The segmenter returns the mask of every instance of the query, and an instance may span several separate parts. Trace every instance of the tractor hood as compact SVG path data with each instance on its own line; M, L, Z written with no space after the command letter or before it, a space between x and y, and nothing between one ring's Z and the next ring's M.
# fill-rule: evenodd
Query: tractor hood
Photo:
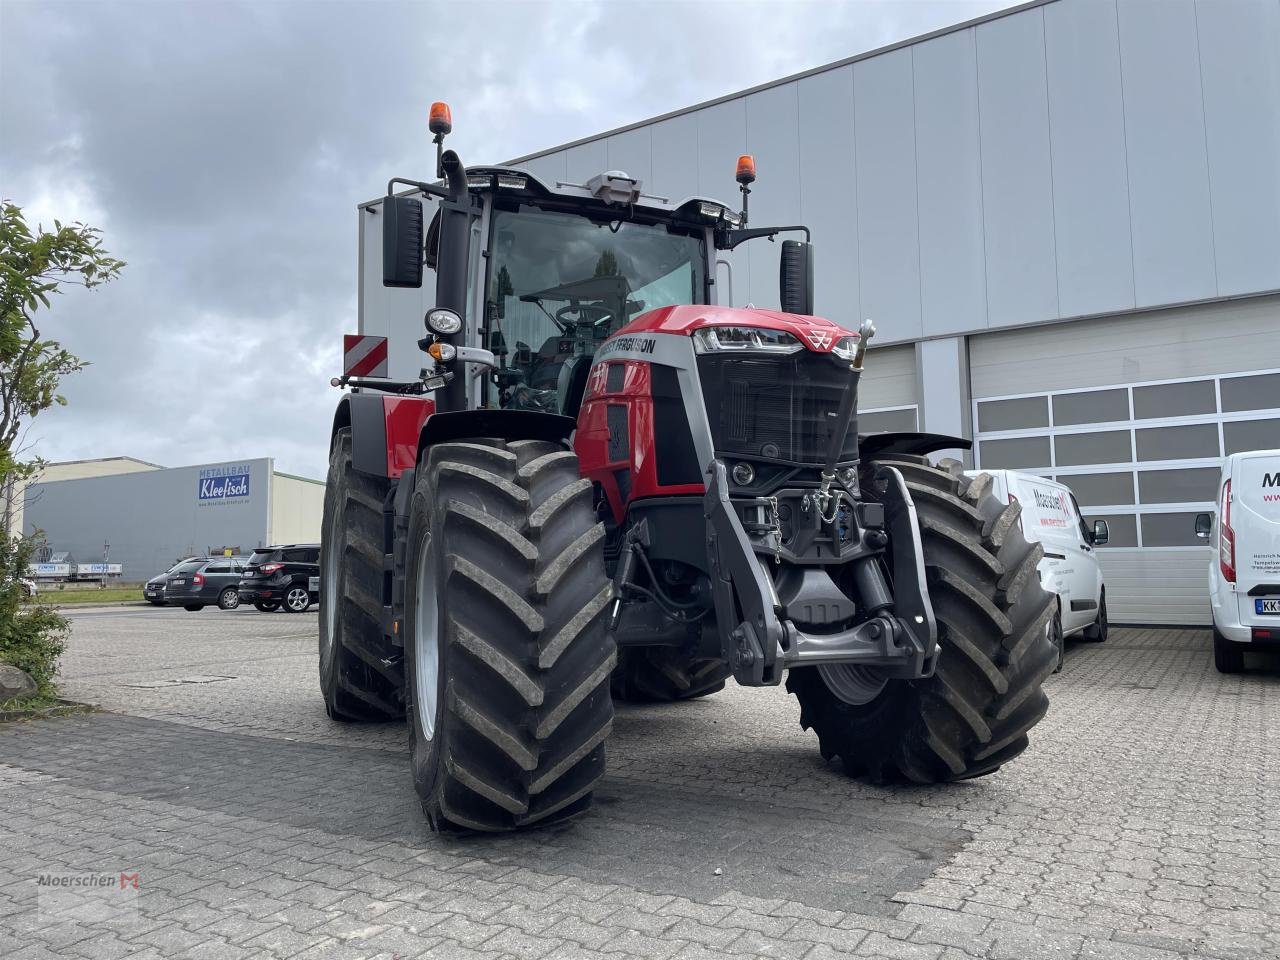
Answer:
M792 335L812 352L828 353L844 338L859 338L858 332L848 330L824 318L753 308L737 308L696 304L667 306L646 312L615 333L613 337L649 333L663 333L690 336L697 330L709 327L757 328L783 331Z

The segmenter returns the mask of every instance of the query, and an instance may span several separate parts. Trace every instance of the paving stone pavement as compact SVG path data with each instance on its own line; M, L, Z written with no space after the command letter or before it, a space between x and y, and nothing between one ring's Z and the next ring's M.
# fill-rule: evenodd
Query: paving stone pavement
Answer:
M118 609L77 613L63 672L67 695L102 705L103 713L0 726L0 957L515 957L796 958L883 957L1098 960L1280 957L1280 884L1276 668L1223 678L1212 669L1207 631L1115 629L1108 643L1071 646L1065 672L1048 683L1052 705L1024 757L989 778L937 788L877 787L849 779L822 759L784 691L736 689L689 704L619 708L605 779L591 815L569 824L515 836L443 840L426 831L412 793L399 725L335 725L325 718L315 679L315 615ZM85 894L97 913L59 913L40 875L107 874L112 891ZM137 876L138 889L112 901L120 873Z

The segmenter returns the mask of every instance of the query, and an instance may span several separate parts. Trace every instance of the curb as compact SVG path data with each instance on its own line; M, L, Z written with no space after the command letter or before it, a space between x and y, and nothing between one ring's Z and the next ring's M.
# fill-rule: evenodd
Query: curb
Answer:
M55 705L39 708L28 708L0 709L0 722L52 718L94 712L98 709L95 705L60 699Z

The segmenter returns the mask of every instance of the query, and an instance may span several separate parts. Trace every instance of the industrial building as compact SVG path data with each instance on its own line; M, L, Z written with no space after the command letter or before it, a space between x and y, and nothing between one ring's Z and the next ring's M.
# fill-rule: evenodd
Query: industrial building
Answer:
M39 479L26 486L20 527L26 535L42 532L46 554L59 553L78 563L120 563L122 581L145 580L185 557L231 552L248 554L261 545L319 541L325 483L275 471L271 457L169 468L126 458L47 465Z
M1182 0L1038 0L966 24L511 161L545 181L583 182L604 170L621 170L642 181L644 192L677 199L697 195L736 203L735 159L752 152L760 171L751 196L751 225L805 223L816 247L817 312L851 328L870 316L879 330L863 381L861 430L918 428L974 438L974 465L1024 469L1068 483L1088 516L1108 519L1112 542L1102 549L1111 617L1118 622L1209 623L1205 570L1211 553L1194 535L1194 514L1213 510L1219 463L1225 453L1280 445L1280 4L1273 0L1226 3ZM777 307L778 245L757 242L725 255L716 280L721 302Z

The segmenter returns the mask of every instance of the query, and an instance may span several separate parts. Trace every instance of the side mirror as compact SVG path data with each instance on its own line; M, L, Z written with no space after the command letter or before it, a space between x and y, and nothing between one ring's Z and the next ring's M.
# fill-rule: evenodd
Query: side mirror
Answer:
M1107 521L1099 519L1094 521L1093 528L1092 539L1093 545L1106 545L1109 541L1109 525Z
M1208 540L1211 534L1212 526L1212 516L1208 513L1199 513L1195 518L1195 533L1198 538Z
M782 312L806 315L812 315L814 310L813 244L795 240L783 240L781 250L779 286L780 290L780 308Z
M423 207L421 201L410 197L386 196L382 204L383 226L383 285L389 287L418 288L422 287L423 261Z

